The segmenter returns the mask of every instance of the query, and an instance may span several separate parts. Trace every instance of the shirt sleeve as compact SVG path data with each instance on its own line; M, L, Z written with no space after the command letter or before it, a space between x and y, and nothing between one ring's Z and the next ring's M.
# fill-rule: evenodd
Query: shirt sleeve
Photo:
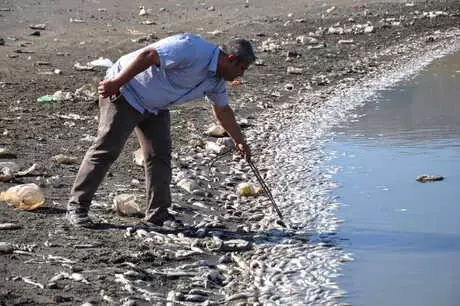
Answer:
M229 104L229 102L225 81L223 80L222 79L216 87L214 91L206 93L205 100L213 105L223 107L221 106L225 106Z
M179 34L174 36L168 37L157 42L151 45L157 52L159 56L160 60L160 69L167 69L185 67L190 64L195 56L195 51L192 44L191 40L187 35L183 34Z

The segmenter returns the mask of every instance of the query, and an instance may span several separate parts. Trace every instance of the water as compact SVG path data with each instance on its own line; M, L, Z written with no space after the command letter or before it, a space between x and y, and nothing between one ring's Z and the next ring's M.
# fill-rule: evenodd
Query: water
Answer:
M341 205L339 216L345 220L340 232L346 250L352 252L356 260L344 267L340 287L348 292L348 298L344 300L354 305L459 305L460 295L460 113L460 52L443 58L428 66L416 77L380 93L355 112L356 116L335 130L334 140L328 146L327 150L335 153L334 165L340 166L340 170L334 177L342 186L335 191ZM414 179L421 174L443 175L446 179L440 182L421 184Z

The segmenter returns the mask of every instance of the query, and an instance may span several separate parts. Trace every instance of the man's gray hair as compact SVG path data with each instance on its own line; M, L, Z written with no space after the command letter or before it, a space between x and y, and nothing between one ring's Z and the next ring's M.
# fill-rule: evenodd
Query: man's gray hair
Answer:
M251 64L256 60L253 49L251 43L247 40L243 38L233 38L224 44L220 47L223 52L227 54L235 54L238 60L247 62Z

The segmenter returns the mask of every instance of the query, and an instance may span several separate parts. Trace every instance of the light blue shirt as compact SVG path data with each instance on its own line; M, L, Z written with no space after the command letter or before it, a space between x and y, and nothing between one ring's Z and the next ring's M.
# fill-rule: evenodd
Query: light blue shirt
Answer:
M216 75L217 64L220 51L219 47L193 34L186 33L176 35L162 39L148 46L154 48L160 56L160 67L153 65L137 75L119 89L129 104L142 113L146 111L157 114L159 110L166 109L173 105L182 104L189 101L205 97L207 101L216 106L223 106L228 105L228 96L224 79ZM117 75L123 68L127 67L144 48L142 48L121 57L107 72L107 77L111 78Z

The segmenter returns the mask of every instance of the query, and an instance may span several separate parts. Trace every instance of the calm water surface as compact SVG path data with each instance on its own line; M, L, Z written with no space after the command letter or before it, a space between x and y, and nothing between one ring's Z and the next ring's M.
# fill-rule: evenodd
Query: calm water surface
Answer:
M355 305L453 305L460 305L460 52L434 62L414 78L386 91L356 111L356 118L335 129L334 139L327 149L336 155L332 163L341 169L334 178L342 185L335 192L342 204L339 215L345 220L340 235L345 238L344 247L353 253L356 260L345 266L340 286L349 293L345 301ZM433 174L445 176L445 181L422 184L414 179L421 174Z

